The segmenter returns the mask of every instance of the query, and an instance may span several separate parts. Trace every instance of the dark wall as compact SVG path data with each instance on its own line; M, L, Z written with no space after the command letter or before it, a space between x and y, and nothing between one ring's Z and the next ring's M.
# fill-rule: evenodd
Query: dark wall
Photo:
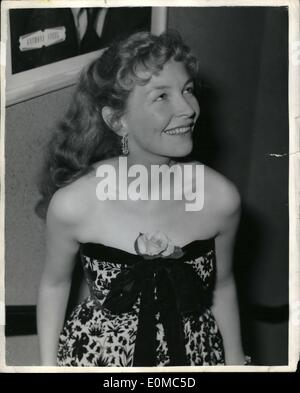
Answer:
M235 262L235 269L240 298L244 340L245 346L259 364L287 364L288 329L287 318L288 288L288 103L288 63L287 59L288 41L288 16L286 8L247 7L181 8L169 8L168 27L177 29L182 35L200 60L203 85L200 96L201 118L195 139L195 154L197 158L221 172L237 185L243 199L242 219L238 235Z

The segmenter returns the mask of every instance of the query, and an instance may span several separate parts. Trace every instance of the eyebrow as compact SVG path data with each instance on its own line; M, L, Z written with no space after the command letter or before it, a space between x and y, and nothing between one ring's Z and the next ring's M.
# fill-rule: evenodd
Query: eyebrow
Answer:
M171 86L165 85L160 85L156 86L153 86L150 91L150 92L154 90L158 90L169 89L171 88ZM194 82L193 79L194 78L190 78L184 83L183 87L184 87L188 84L192 82Z

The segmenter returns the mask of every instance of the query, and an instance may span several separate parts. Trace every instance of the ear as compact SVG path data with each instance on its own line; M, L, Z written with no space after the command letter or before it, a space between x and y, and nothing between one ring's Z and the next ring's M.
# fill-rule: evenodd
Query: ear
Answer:
M122 126L121 120L116 117L115 112L111 107L105 106L102 109L101 114L102 112L102 117L108 127L112 130L118 134L120 133Z

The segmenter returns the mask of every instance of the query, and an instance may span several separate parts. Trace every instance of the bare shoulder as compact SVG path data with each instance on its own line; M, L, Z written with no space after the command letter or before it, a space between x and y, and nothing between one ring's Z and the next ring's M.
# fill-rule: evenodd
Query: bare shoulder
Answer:
M221 214L226 216L230 216L235 213L239 212L241 202L240 195L235 185L228 179L224 176L218 172L207 166L204 166L204 182L205 196L211 207L217 212Z
M89 175L85 175L77 180L57 190L53 196L50 202L47 215L47 221L55 221L64 225L75 225L81 221L91 207L92 201L94 181Z
M99 180L97 176L97 169L103 165L108 164L112 165L116 164L116 160L112 159L107 159L93 165L91 171L69 184L56 191L51 200L48 208L47 217L47 222L53 222L66 227L71 227L75 230L89 217L93 216L96 210L105 211L105 203L99 203L99 199L97 197L97 187Z
M239 193L235 185L228 179L220 173L198 161L192 161L181 165L193 165L193 183L202 180L204 196L204 207L207 211L216 213L222 216L230 216L235 213L239 212L241 202ZM196 170L197 167L200 170ZM199 179L200 175L202 179Z

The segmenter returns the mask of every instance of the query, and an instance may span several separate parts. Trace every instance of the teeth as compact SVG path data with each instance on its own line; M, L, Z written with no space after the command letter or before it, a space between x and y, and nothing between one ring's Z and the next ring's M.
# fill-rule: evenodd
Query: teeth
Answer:
M179 128L173 129L168 131L168 130L163 132L167 133L165 134L172 135L183 134L189 132L191 129L191 127L181 127Z

